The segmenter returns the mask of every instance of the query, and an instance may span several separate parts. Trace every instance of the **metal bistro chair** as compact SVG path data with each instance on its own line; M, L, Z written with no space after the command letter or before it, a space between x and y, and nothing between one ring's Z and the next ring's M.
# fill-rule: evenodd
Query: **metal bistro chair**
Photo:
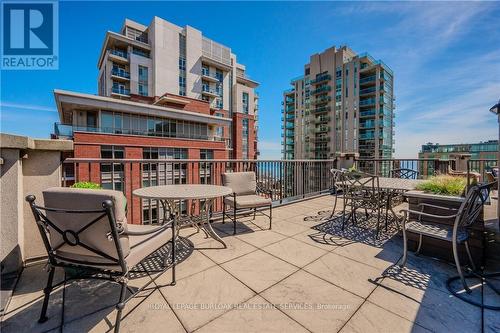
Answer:
M400 210L404 213L403 226L403 230L404 252L401 267L405 266L407 262L407 232L412 232L419 235L419 242L416 253L419 253L421 249L423 236L434 238L452 243L453 254L459 277L467 294L471 292L467 284L464 276L459 258L458 249L458 245L464 244L469 261L473 272L475 268L472 258L468 242L469 236L469 229L477 219L485 202L488 200L491 189L495 183L489 183L482 185L474 185L468 191L464 201L458 209L449 208L440 206L423 203L419 204L421 211L407 210ZM454 224L450 225L440 224L421 220L426 217L444 220L454 219ZM442 210L444 215L438 215L430 214L425 212L426 207ZM448 289L456 296L465 300L462 296L450 289L450 283L453 278L448 281ZM417 216L416 218L410 218L409 214L413 214Z
M133 272L149 273L142 261L172 240L168 231L171 229L174 236L174 223L169 223L159 226L137 225L127 225L125 209L126 200L122 192L110 190L98 190L67 188L51 188L43 192L45 207L36 205L34 195L27 195L26 200L30 206L48 255L49 271L39 323L47 321L47 310L51 291L71 279L103 279L120 284L120 295L116 307L117 313L114 331L119 332L122 311L126 303L156 280L161 274L157 275L141 288L134 292L127 285L131 269L139 265L143 270ZM66 278L63 282L53 285L55 267L76 268L84 271L85 275ZM175 283L175 260L172 260L173 285ZM163 258L162 272L167 269L167 258ZM126 298L126 289L133 293Z
M419 173L418 171L406 168L401 168L399 169L395 169L391 170L391 178L408 179L418 179Z
M332 175L332 179L333 185L331 189L331 194L334 195L334 202L332 212L329 218L332 219L335 215L336 205L337 207L338 196L339 192L342 192L343 188L343 175L346 171L345 170L335 169L331 169L330 172Z
M342 224L342 230L344 230L345 225L351 218L354 224L358 223L356 213L359 208L365 211L365 215L367 220L369 219L369 212L378 214L377 215L376 238L378 238L380 223L381 210L385 205L384 197L380 190L378 176L372 175L367 173L356 171L348 171L341 175L343 187L343 194L344 202ZM346 208L350 206L350 212L348 217L346 220Z
M222 173L222 179L223 185L231 188L234 194L224 197L223 210L223 218L222 223L225 223L225 217L227 216L233 223L233 234L236 234L236 216L238 210L242 211L253 212L253 218L255 219L257 211L257 208L269 207L269 216L262 211L259 211L260 214L269 218L269 229L272 229L272 202L271 198L272 192L259 187L256 181L256 174L253 172L231 172L229 173ZM226 213L226 205L233 208L233 214L231 216ZM268 198L260 196L259 194L264 194L269 196Z

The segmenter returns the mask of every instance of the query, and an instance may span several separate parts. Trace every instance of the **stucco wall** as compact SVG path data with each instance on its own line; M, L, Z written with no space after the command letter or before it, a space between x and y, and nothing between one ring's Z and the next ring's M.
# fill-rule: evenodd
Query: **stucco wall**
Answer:
M0 230L1 234L0 249L0 256L2 267L1 275L17 271L25 260L46 255L38 230L30 209L24 199L27 194L34 194L37 198L37 204L43 205L42 191L52 186L61 186L61 151L73 151L73 142L64 140L44 140L12 135L0 134L1 173L0 182L1 207L0 216Z

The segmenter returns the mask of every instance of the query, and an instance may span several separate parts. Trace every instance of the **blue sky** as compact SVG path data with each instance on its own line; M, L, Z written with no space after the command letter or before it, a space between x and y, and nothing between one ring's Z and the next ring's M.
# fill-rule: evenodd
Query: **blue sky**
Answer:
M290 88L289 79L301 75L310 54L321 51L333 45L348 45L357 52L367 52L389 65L395 74L396 118L396 157L415 158L421 144L428 142L453 143L497 139L498 127L495 117L487 111L500 97L500 3L490 2L447 3L397 2L252 2L180 2L98 2L60 2L60 69L56 71L3 71L1 78L1 132L48 138L58 118L53 97L53 89L65 89L88 93L97 93L97 59L106 30L118 31L126 17L148 25L154 14L181 26L190 25L202 31L208 37L231 47L240 62L246 65L248 74L260 83L260 137L261 158L280 158L280 110L283 90Z

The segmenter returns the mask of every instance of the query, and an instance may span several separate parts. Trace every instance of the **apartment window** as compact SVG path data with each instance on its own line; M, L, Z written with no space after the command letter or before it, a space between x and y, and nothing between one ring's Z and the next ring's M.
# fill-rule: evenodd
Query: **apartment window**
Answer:
M126 35L127 37L144 43L148 43L148 35L147 33L131 27L126 27Z
M204 159L202 160L209 159L213 159L213 150L203 149L201 149L200 152L200 159Z
M202 67L202 75L206 76L210 76L210 71L208 66L203 64Z
M216 70L216 77L220 83L221 82L223 81L223 72L221 70L217 69Z
M139 91L139 95L144 96L148 96L148 68L144 66L138 65L139 79L138 85Z
M150 56L149 51L134 47L133 46L132 52L133 54L147 58L151 57Z
M249 146L249 123L248 119L243 119L242 122L242 158L244 159L248 159L249 157L248 144Z
M223 102L222 98L216 98L216 108L222 109L223 107Z
M249 97L248 93L244 92L242 94L242 100L243 112L244 114L248 114L249 112Z
M102 188L107 189L111 189L121 191L124 189L123 186L123 165L120 163L103 163L100 165L101 179L101 184ZM124 159L124 147L116 146L101 146L101 158L106 159Z
M184 96L186 96L186 78L183 76L179 76L179 95Z
M185 71L186 69L186 59L183 57L179 57L179 70L181 70Z
M150 161L152 163L142 163L142 183L143 187L160 185L183 184L187 184L187 163L179 162L173 160L187 158L187 149L181 148L159 147L145 147L143 150L143 158L154 160L165 160L165 162ZM142 212L143 224L154 224L159 222L158 217L164 214L162 205L156 200L142 199ZM185 214L187 205L185 201L181 201L181 212Z
M342 67L340 66L336 68L336 78L340 78L342 75Z

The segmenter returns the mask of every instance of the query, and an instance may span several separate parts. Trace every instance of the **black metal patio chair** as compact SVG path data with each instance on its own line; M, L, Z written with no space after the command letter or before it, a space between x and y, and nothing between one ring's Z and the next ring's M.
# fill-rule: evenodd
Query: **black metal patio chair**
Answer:
M141 267L145 273L152 272L146 268L142 261L153 254L174 238L175 224L171 222L159 226L137 225L128 225L125 210L125 198L122 192L110 190L97 190L66 188L51 188L43 192L45 208L37 205L35 196L29 194L26 199L30 206L48 255L49 272L39 322L48 321L47 311L51 291L66 282L66 280L53 286L55 267L84 271L85 275L72 277L72 279L103 279L120 284L120 296L116 305L117 313L114 331L119 332L122 311L126 303L156 280L161 274L152 277L148 283L134 292L128 287L128 279L133 267ZM172 284L175 284L175 247L172 247ZM168 258L162 258L163 264L161 271L169 269ZM131 293L127 298L126 294L128 289ZM170 228L172 233L170 238Z
M376 239L379 236L381 211L385 206L384 194L380 190L378 176L358 171L346 171L340 176L342 180L341 180L344 203L342 219L342 231L349 220L352 220L353 224L358 224L357 213L359 209L364 210L367 221L370 217L369 211L372 214L376 213L377 218L376 231ZM346 212L347 208L351 208L347 218L346 217Z
M404 213L402 231L403 229L404 253L400 267L404 267L407 262L407 232L411 232L419 235L419 242L417 248L416 253L420 253L422 245L422 241L423 237L428 237L445 241L452 243L453 256L459 276L458 276L466 292L470 293L471 291L467 284L462 268L459 257L458 246L463 244L465 248L471 268L470 272L475 272L476 268L473 261L468 242L469 238L469 231L471 227L478 219L484 205L488 201L491 190L497 182L480 185L474 185L468 191L464 201L458 209L445 207L423 203L419 204L422 210L418 211L405 209L400 211ZM425 221L426 218L453 221L453 225L443 224ZM432 208L442 211L443 215L430 214L425 212L425 208ZM472 303L450 287L451 278L447 284L451 293L460 298Z

